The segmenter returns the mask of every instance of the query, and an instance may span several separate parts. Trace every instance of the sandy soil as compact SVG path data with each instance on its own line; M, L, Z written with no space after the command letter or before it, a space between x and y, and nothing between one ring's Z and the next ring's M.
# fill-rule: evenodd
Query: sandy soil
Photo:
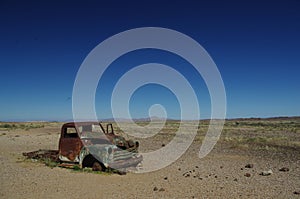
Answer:
M300 138L300 132L297 126L293 130L276 128L256 127L227 125L221 138L212 152L203 159L198 159L198 152L203 135L201 131L187 152L170 166L155 172L141 174L127 173L127 175L86 173L58 167L52 168L45 166L44 164L24 159L21 152L28 152L40 149L57 149L61 123L46 123L43 128L24 130L20 129L0 130L0 198L125 198L300 198L294 191L300 191L300 153L298 145ZM154 141L142 141L141 145L150 145L158 148L169 140L168 136L156 136ZM256 134L260 135L263 131L266 138L262 143L243 142L243 138L252 137ZM259 175L263 170L273 170L273 175L265 176ZM289 168L288 172L278 171L283 167ZM247 163L253 164L253 168L244 168ZM278 140L283 146L273 144ZM238 125L239 124L235 121L230 123ZM281 139L272 139L277 136ZM284 132L284 139L281 137Z

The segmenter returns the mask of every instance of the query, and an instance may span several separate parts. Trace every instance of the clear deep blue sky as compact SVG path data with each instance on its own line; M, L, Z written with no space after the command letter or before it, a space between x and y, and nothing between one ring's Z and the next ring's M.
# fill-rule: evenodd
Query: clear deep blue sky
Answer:
M300 1L295 0L285 1L189 1L172 1L168 2L154 1L111 1L104 2L98 1L17 1L1 0L0 5L0 69L0 121L11 120L66 120L72 118L72 90L76 74L82 62L89 52L102 41L115 34L133 28L153 26L173 29L181 32L193 38L205 48L216 63L224 81L227 97L227 118L249 117L300 116ZM105 86L97 91L96 98L96 107L99 118L108 118L112 117L110 109L110 97L113 86L121 75L133 66L150 62L155 62L170 65L185 75L196 90L200 105L202 118L210 117L210 99L205 85L201 79L185 61L169 53L156 50L141 50L122 57L114 62L102 80ZM130 109L134 117L148 117L148 109L152 104L159 103L165 106L170 118L178 118L180 111L175 96L167 89L157 85L148 85L139 89L132 97Z

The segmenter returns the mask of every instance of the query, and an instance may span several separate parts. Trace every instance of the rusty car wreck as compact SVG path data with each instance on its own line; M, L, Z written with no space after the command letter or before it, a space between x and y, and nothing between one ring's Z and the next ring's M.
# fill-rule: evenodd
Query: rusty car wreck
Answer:
M130 167L136 167L144 158L138 153L139 143L138 141L128 140L121 136L115 134L112 124L106 124L106 130L100 122L70 122L64 124L61 129L61 133L59 141L59 150L55 152L55 150L49 150L48 152L44 150L35 151L35 152L24 153L25 156L32 158L50 157L54 160L60 162L62 166L67 164L72 165L79 165L81 168L90 167L94 170L103 171L109 168L123 171Z
M91 167L97 170L103 170L107 168L122 169L133 166L137 166L142 160L142 156L138 154L139 143L131 140L125 140L124 137L115 135L112 124L107 124L106 128L105 130L101 123L95 122L70 122L72 123L67 123L62 126L59 144L59 160L63 162L71 162L78 163L82 167Z

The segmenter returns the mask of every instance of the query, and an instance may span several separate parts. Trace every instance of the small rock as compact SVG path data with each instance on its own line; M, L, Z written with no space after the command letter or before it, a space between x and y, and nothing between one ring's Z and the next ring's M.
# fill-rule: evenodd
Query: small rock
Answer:
M245 173L244 176L249 177L252 175L249 173Z
M241 170L244 170L244 168L241 168Z
M168 178L169 177L164 177L164 180L167 180Z
M165 189L164 188L160 188L159 191L165 191Z
M195 168L200 168L197 166L195 166Z
M159 189L155 186L153 189L153 191L157 191Z
M300 191L294 191L293 193L297 195L300 195Z
M217 176L216 174L215 178L219 177Z
M252 164L249 164L245 165L245 168L253 168L255 166Z
M163 147L165 147L165 144L160 145Z
M289 170L289 168L285 167L283 167L279 169L279 171L286 172L290 171Z
M181 168L178 168L179 171L181 171Z
M182 175L185 177L190 177L190 173L188 172L186 172Z
M259 174L263 176L268 176L274 173L272 171L271 169L267 171L263 171Z
M238 181L237 177L236 179L235 177L234 181Z
M224 166L220 166L220 169L224 168L222 167Z

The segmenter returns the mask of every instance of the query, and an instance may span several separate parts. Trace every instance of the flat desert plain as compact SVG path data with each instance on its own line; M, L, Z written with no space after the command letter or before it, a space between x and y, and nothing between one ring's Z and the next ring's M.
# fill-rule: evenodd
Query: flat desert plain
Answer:
M25 158L21 153L44 149L58 149L58 144L62 123L54 122L0 123L0 198L143 198L300 198L300 117L291 118L251 119L240 119L226 120L221 136L214 148L206 157L199 159L199 150L208 128L209 121L200 121L197 134L192 144L184 154L170 165L157 171L142 174L130 173L123 175L112 173L100 173L80 171L58 167L50 167L41 162ZM168 121L160 132L149 138L143 139L136 138L140 141L140 152L146 152L156 150L167 145L173 139L180 123L176 121ZM113 124L117 134L123 134L116 124ZM146 126L147 122L137 122L140 126ZM155 127L147 131L156 131ZM264 170L266 175L261 175Z

